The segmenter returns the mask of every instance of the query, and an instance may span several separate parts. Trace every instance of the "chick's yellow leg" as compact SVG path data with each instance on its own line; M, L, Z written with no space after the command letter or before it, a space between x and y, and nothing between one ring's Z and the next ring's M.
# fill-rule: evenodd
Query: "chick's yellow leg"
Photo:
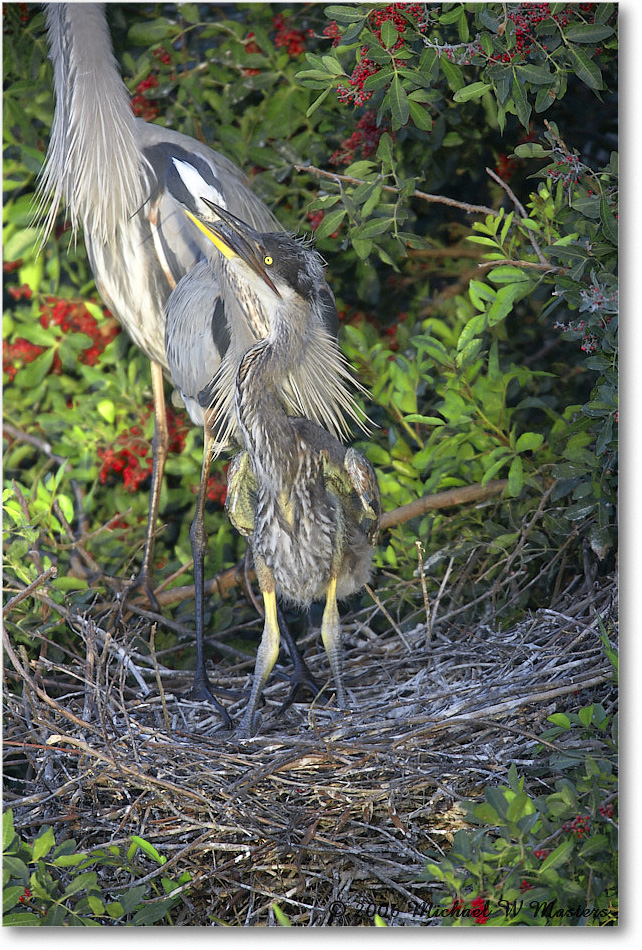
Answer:
M324 645L334 677L338 704L342 709L348 706L346 693L343 685L342 668L342 657L341 628L336 596L337 578L332 576L328 585L326 596L326 602L322 622L321 632Z
M253 734L253 720L263 687L278 657L280 638L274 582L269 569L257 558L256 565L263 596L265 613L264 626L261 642L258 649L252 688L249 701L240 724L237 730L237 735L242 738L248 737Z

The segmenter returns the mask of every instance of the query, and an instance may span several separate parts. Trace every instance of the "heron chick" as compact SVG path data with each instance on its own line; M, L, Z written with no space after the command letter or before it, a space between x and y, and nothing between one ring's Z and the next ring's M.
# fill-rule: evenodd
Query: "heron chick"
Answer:
M291 603L305 607L325 597L321 634L334 678L338 705L346 707L347 699L342 677L341 630L337 601L353 594L369 581L380 516L380 495L374 470L365 457L353 448L347 448L332 434L308 418L293 415L287 382L309 358L308 348L318 341L319 319L314 306L314 290L322 274L319 255L286 234L262 234L213 206L220 218L206 223L213 241L229 263L228 278L235 284L237 297L251 312L251 321L265 323L266 336L249 346L235 370L234 413L244 446L229 468L227 510L234 527L249 538L265 609L264 629L258 652L250 699L237 732L242 738L251 735L260 694L278 655L279 637L276 595ZM317 375L331 391L329 377L339 357L330 338L315 353ZM216 403L226 391L224 366L200 397L204 405Z

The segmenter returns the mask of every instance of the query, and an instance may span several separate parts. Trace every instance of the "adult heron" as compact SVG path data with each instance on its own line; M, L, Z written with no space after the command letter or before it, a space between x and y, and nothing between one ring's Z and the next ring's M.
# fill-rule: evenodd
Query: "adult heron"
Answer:
M342 356L331 338L320 348L316 341L326 335L316 297L323 275L322 261L315 251L283 233L261 233L213 205L207 223L200 221L224 257L226 278L252 319L266 326L268 332L246 350L235 371L234 413L244 446L229 468L226 506L233 525L249 538L265 608L265 619L250 698L237 733L242 738L251 735L260 694L279 652L278 595L302 607L325 597L321 634L333 674L339 706L346 707L347 699L342 677L341 632L337 601L361 589L371 576L373 552L380 518L380 496L375 473L367 459L353 448L345 448L336 437L308 418L292 417L287 383L298 366L320 360L316 370L319 381L335 375ZM216 407L227 401L229 390L224 366L200 396L204 404Z
M90 264L101 297L150 360L155 413L154 456L147 535L141 570L135 583L145 588L154 604L151 582L154 533L168 443L163 376L170 376L166 342L166 313L171 315L174 304L187 307L203 329L204 339L190 338L191 350L175 339L185 361L199 362L201 341L207 345L208 363L205 384L227 352L240 353L261 331L245 321L245 312L218 282L215 268L209 266L212 256L218 254L211 241L186 219L183 202L198 212L205 196L259 229L276 229L280 226L239 169L225 157L188 136L134 117L112 48L104 4L53 3L46 6L47 33L53 67L56 104L50 142L39 185L37 214L43 223L43 246L53 229L61 203L65 204L74 235L82 227ZM202 482L192 536L195 563L197 648L197 666L191 697L213 701L205 669L202 588L204 537L202 518L204 487ZM332 292L323 286L324 318L329 334L337 333L338 322ZM199 426L207 421L198 401L182 386L189 418ZM210 454L206 439L204 477Z

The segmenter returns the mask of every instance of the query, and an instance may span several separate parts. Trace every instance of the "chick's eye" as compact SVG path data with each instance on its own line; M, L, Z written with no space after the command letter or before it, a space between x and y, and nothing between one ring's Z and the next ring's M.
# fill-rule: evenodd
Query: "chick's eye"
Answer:
M273 260L272 256L268 255L264 257L264 264L268 266L272 265L273 264Z

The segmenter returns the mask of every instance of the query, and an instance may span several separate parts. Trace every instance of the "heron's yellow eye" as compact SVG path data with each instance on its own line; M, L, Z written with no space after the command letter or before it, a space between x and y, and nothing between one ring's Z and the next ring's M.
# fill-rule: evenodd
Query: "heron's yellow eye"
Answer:
M273 263L273 258L268 255L264 257L264 264L268 266L272 265Z

